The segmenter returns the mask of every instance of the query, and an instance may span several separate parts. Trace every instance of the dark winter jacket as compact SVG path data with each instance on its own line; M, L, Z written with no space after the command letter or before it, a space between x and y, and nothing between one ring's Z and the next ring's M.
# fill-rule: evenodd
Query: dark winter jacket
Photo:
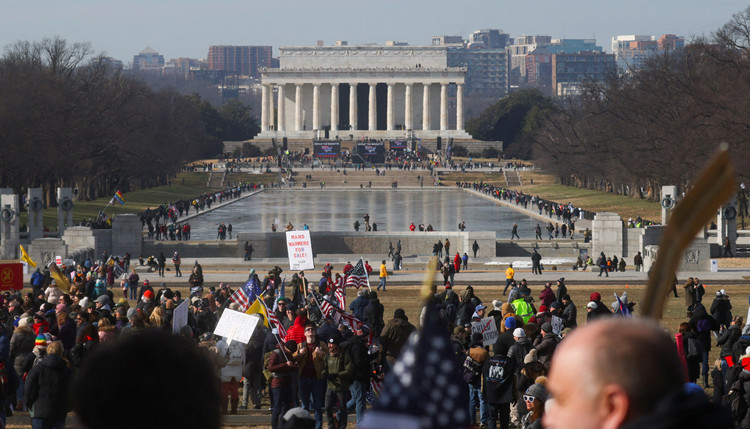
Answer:
M354 315L359 319L364 321L364 311L369 303L369 297L365 296L360 296L351 303L349 307Z
M741 331L739 325L731 325L720 334L717 339L717 346L721 346L719 357L732 356L732 348L735 342L739 339L741 335Z
M732 312L731 314L732 307L731 303L729 299L720 298L716 298L713 302L710 309L711 314L717 321L721 325L729 326L731 322L732 318Z
M733 427L729 413L719 405L711 403L707 395L702 392L687 393L679 392L680 393L665 396L652 413L632 419L622 426L621 429L723 429Z
M381 334L385 324L383 317L384 308L377 297L369 300L368 305L364 308L362 321L371 329L375 337L379 337Z
M27 377L25 386L24 399L27 406L31 408L32 418L59 419L65 417L70 408L69 389L72 373L65 360L59 355L48 355L32 368Z
M341 344L342 353L347 354L352 364L353 375L352 376L354 381L369 383L370 377L370 357L367 344L361 337L353 336L353 337Z
M502 404L511 402L513 394L513 386L515 378L516 366L515 360L506 356L496 354L486 361L483 368L483 389L486 400L489 404Z

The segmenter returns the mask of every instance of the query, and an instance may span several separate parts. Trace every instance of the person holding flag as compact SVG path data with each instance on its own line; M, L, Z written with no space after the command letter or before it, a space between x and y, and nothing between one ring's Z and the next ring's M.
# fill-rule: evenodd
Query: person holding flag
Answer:
M121 205L125 205L125 203L123 195L120 190L117 190L113 197L110 201L110 204L114 202L116 202L120 204Z

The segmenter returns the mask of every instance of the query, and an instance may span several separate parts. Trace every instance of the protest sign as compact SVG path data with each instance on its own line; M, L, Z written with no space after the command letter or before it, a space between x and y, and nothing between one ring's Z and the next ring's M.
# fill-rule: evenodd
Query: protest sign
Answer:
M495 321L493 316L484 318L477 322L472 322L472 333L481 333L483 336L483 346L494 345L499 335Z
M225 337L228 343L234 340L238 341L244 344L248 343L260 319L255 316L228 309L225 309L214 331L214 335Z
M291 271L309 270L314 269L314 262L309 229L301 231L287 231L286 236L289 262Z
M564 320L560 317L556 315L552 315L551 322L552 330L555 335L561 335L561 332L564 327Z
M178 334L182 328L188 324L188 314L189 308L188 301L184 300L179 306L174 309L173 316L172 325L172 330L173 334Z

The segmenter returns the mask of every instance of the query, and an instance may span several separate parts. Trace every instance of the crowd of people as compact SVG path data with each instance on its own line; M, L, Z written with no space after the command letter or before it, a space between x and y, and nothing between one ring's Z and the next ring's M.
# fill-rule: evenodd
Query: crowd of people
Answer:
M31 278L32 293L5 293L0 314L0 360L8 367L7 402L12 410L32 409L32 417L63 426L76 374L87 373L87 361L97 361L97 355L149 332L171 333L175 309L184 303L189 306L187 324L178 332L205 361L216 387L215 411L231 415L247 407L261 409L264 396L270 401L272 427L286 427L293 414L309 427L345 428L350 412L360 422L379 390L388 389L387 380L415 327L400 307L388 321L377 292L360 285L354 300L347 304L345 287L354 285L373 269L363 261L355 265L348 263L338 272L326 263L318 281L307 281L304 272L294 273L288 286L278 265L264 275L251 270L247 284L259 291L259 323L247 345L212 334L226 309L245 310L237 291L226 284L205 288L200 263L193 266L188 297L162 283L157 288L136 276L128 286L133 299L117 298L107 278L112 265L86 262L65 268L62 274L71 281L69 290L60 289L52 272L38 270ZM699 365L703 365L703 385L708 388L708 355L715 332L721 358L711 371L716 402L728 395L727 383L747 384L745 392L750 392L750 376L735 368L750 358L750 334L743 331L743 319L731 315L732 306L725 291L719 290L708 312L702 303L706 288L694 277L684 287L689 320L681 326L674 342L662 343L666 334L640 322L623 322L635 312L636 303L628 300L627 292L609 302L598 292L592 292L585 306L587 328L579 327L578 305L571 299L564 277L545 285L536 293L524 278L518 282L510 266L502 299L481 299L470 285L454 291L455 284L447 279L432 299L440 305L440 321L449 333L455 362L467 387L469 423L475 426L537 428L573 428L567 409L578 405L567 401L570 375L565 365L602 365L603 371L611 365L615 382L644 378L643 373L617 373L652 358L613 342L606 360L580 354L600 352L575 348L572 344L589 341L603 320L625 333L654 343L648 352L678 363L677 374L684 365L691 383L697 381ZM647 371L654 386L643 387L648 392L661 388L660 395L632 406L634 415L648 414L660 407L687 400L706 415L727 416L694 391L675 391L675 380L660 378ZM471 327L492 315L499 337L491 344ZM605 389L604 385L586 381L593 389ZM641 323L632 334L630 323ZM611 335L598 333L597 342ZM311 413L294 414L299 407ZM600 377L577 372L579 377Z
M163 204L154 209L148 208L140 215L142 227L148 231L148 238L158 240L190 240L190 225L186 222L178 222L181 217L189 215L191 209L197 214L205 210L210 209L212 204L222 203L229 200L239 198L245 193L257 190L262 184L256 183L239 183L217 192L211 192L202 194L190 200L180 200Z

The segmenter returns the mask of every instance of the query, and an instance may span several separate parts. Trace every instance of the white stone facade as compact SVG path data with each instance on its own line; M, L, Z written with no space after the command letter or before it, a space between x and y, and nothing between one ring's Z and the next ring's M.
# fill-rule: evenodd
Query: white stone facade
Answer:
M280 69L262 69L262 93L261 132L255 139L285 138L296 139L309 139L321 136L322 129L329 130L329 138L419 138L434 139L438 137L468 139L472 137L464 131L463 100L466 68L447 66L447 47L363 46L335 46L325 47L280 48ZM455 118L449 118L449 91L455 93ZM448 129L453 122L456 127Z

